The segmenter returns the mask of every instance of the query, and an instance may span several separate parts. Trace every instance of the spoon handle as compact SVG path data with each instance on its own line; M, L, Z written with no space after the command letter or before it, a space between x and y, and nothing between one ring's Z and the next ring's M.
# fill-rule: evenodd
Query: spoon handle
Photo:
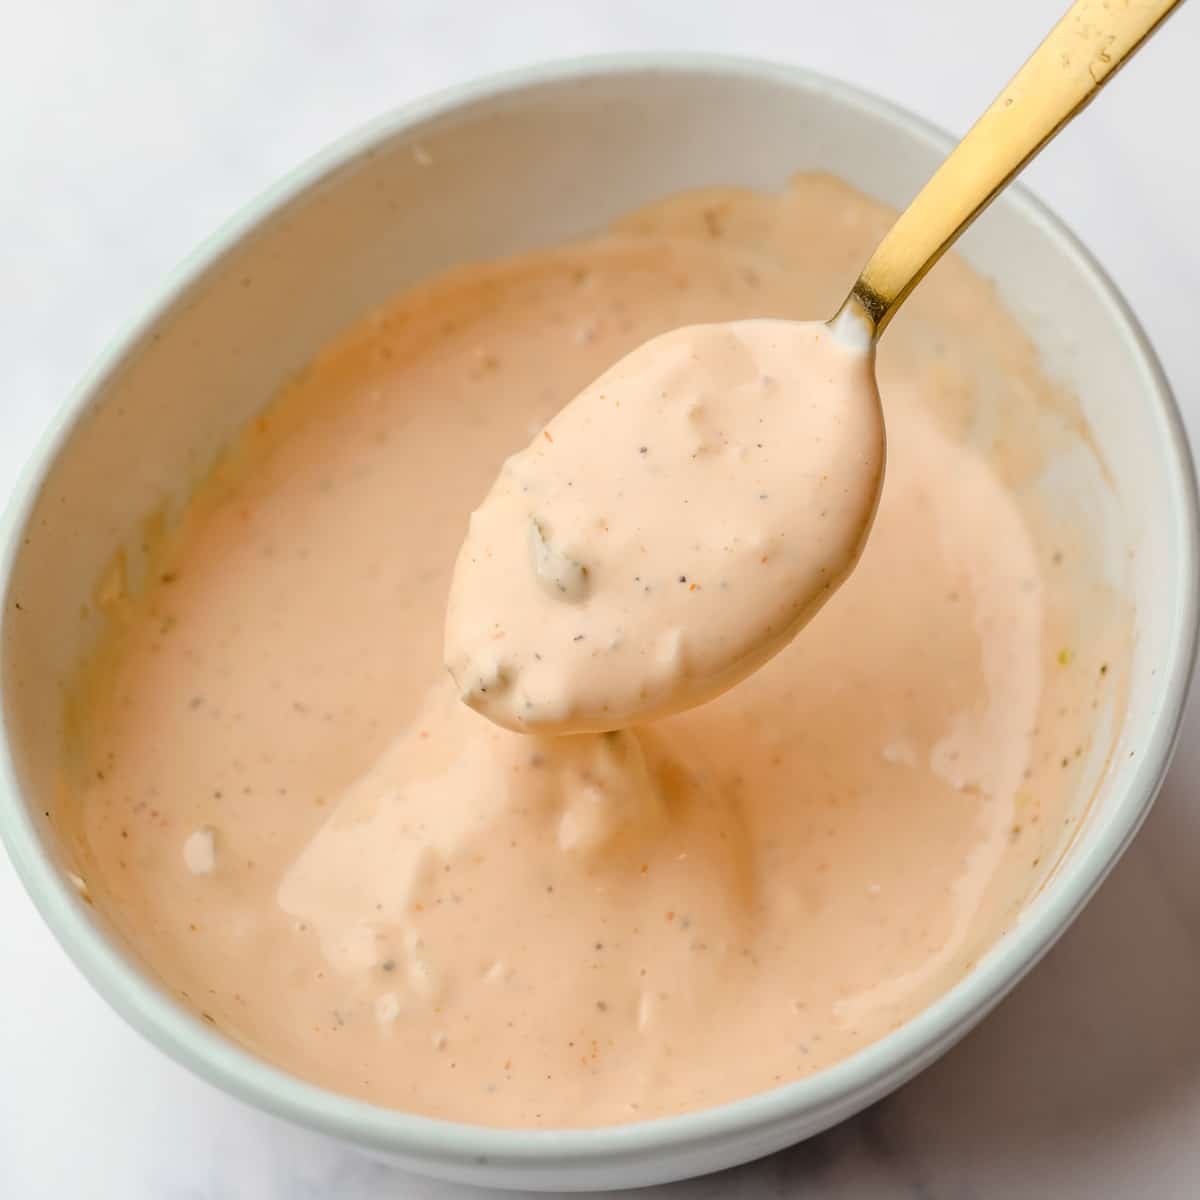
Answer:
M990 201L1093 97L1181 0L1077 0L920 191L877 247L838 313L868 318L877 339L908 294Z

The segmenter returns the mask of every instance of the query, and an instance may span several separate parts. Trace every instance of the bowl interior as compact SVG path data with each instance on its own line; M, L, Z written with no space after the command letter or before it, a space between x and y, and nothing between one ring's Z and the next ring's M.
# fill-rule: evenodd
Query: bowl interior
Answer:
M2 798L0 821L31 890L68 944L100 917L75 897L50 864L70 869L74 852L55 835L54 815L60 800L64 686L97 633L93 599L118 546L133 584L142 568L149 515L170 520L234 432L332 335L401 288L453 264L504 255L590 232L632 208L681 189L718 183L778 188L798 169L827 169L890 205L903 206L943 156L944 139L877 102L815 77L761 66L682 60L655 64L620 62L547 71L515 86L484 85L387 120L342 144L294 177L213 242L181 273L164 301L87 383L11 516L11 564L0 646L7 742L19 793ZM1109 866L1147 808L1174 731L1194 622L1193 501L1188 463L1161 380L1127 315L1077 246L1028 197L1009 193L962 242L962 253L1000 292L1031 333L1049 371L1077 392L1098 453L1045 479L1055 501L1092 527L1112 582L1129 596L1136 624L1127 709L1111 760L1097 760L1092 780L1104 778L1064 866L1025 916L1057 902L1024 946L997 948L1012 958L991 982L888 1059L885 1042L857 1057L877 1056L835 1095L792 1084L794 1120L762 1152L842 1116L855 1085L855 1108L901 1080L964 1013L981 1010L1040 953ZM588 1183L645 1182L750 1156L718 1137L702 1159L662 1159L634 1174L587 1175ZM443 1147L441 1173L498 1180L463 1166ZM529 1166L506 1182L537 1182Z

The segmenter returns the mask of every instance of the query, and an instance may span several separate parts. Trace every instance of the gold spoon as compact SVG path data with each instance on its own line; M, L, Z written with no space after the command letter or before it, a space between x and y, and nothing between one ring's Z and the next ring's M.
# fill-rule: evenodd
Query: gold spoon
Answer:
M504 727L539 733L604 732L705 703L757 669L792 639L853 571L871 527L883 484L886 441L872 348L909 292L1012 177L1084 106L1180 0L1078 0L929 181L879 244L838 313L827 323L752 321L670 330L633 351L570 402L526 449L509 459L472 520L457 562L447 606L445 660L465 702ZM791 446L795 453L753 455L765 446ZM736 460L720 448L739 447Z
M1089 102L1182 0L1076 0L1052 31L928 181L880 242L830 325L839 328L868 322L872 338L878 339L902 302L977 216L1022 169Z

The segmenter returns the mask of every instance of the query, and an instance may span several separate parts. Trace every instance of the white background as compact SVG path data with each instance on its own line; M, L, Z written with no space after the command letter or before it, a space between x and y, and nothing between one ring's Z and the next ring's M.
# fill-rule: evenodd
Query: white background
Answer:
M203 236L273 180L339 134L394 105L473 75L560 55L661 48L731 51L803 63L873 89L961 133L1057 16L1056 0L856 0L584 0L580 2L375 0L6 0L0 21L0 499L49 418L92 359ZM1200 891L1199 714L1191 714L1172 776L1143 834L1085 914L1043 965L983 1027L933 1070L864 1116L804 1146L738 1172L654 1192L656 1198L1118 1196L1200 1196ZM91 992L48 935L0 854L0 1199L213 1200L402 1197L447 1199L477 1193L405 1177L243 1107L188 1075L132 1034ZM1200 162L1195 64L1200 60L1200 5L1186 5L1151 47L1027 174L1028 181L1084 237L1134 305L1164 360L1191 429L1199 433Z

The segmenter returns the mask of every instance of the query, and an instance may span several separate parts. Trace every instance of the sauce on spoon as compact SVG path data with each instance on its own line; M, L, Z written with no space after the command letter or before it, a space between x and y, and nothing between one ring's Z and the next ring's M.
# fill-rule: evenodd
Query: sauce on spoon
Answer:
M643 344L604 373L507 462L471 521L455 570L447 612L444 658L465 702L509 729L548 733L614 730L704 703L758 668L796 634L844 580L859 557L877 505L885 461L884 430L869 336L858 341L821 323L760 319L678 328Z

